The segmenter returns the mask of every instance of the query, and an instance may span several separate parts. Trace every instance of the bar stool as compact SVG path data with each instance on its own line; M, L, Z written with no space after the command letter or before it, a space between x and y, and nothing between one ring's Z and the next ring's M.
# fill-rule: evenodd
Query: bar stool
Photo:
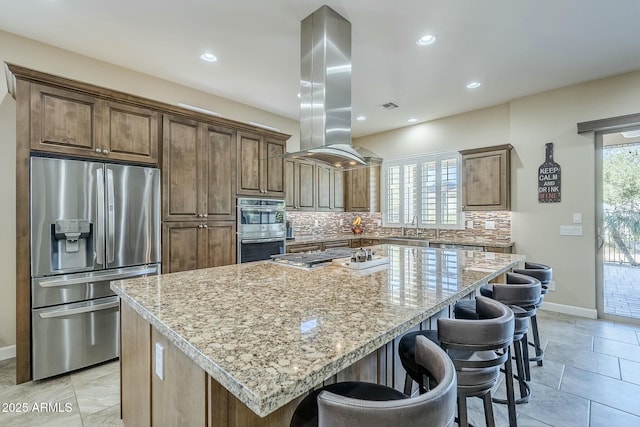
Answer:
M510 307L514 313L515 319L514 339L513 344L517 375L514 377L518 380L520 391L520 397L515 403L525 403L529 401L531 394L530 386L526 382L531 380L528 351L528 334L530 318L536 314L537 309L536 305L541 297L541 285L539 281L532 277L514 273L506 273L506 284L495 283L484 285L480 288L481 295L495 299ZM455 318L470 319L479 319L475 302L471 300L457 302L454 308ZM505 399L493 399L497 403L509 403Z
M482 315L482 320L470 320L439 318L437 331L428 330L407 333L401 338L398 350L401 362L407 373L405 384L411 385L409 378L419 383L421 393L429 387L424 372L414 359L413 354L419 341L424 337L438 343L449 354L456 368L458 383L457 389L458 397L458 426L468 426L466 398L476 396L483 399L487 427L495 425L490 391L499 379L500 366L504 365L507 375L512 375L510 347L514 337L514 316L512 311L502 303L479 295L476 299L478 312ZM510 396L509 419L511 427L516 425L516 416L513 383L507 381L507 396Z
M513 272L533 277L537 279L541 282L541 297L539 301L536 305L536 308L540 308L544 300L544 295L548 293L548 287L553 278L553 271L551 267L543 264L530 262L525 262L523 269L513 269ZM530 358L529 361L535 361L538 366L543 366L544 351L541 346L537 321L537 316L534 314L530 319L533 339L533 343L528 343L535 348L535 356Z
M449 426L454 422L456 403L456 371L453 363L447 354L436 344L421 336L415 343L415 363L434 379L435 387L423 394L412 398L392 388L372 383L358 382L345 382L328 385L312 392L297 406L292 418L290 427L359 427L383 427L395 425L404 427Z

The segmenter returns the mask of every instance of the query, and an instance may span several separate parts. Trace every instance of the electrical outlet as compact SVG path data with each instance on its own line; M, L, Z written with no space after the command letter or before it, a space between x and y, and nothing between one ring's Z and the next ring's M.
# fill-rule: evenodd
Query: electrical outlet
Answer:
M382 226L382 222L381 220L377 220L377 226L380 227Z
M547 284L548 291L555 291L556 289L555 281L552 281Z
M163 356L164 348L161 343L156 343L155 346L155 373L157 377L161 380L163 380Z
M485 224L485 229L495 229L495 221L486 221Z
M474 227L473 228L474 223L473 225L473 220L470 220L466 221L466 227L469 229L473 229Z
M344 225L344 220L342 219L339 220L339 225L342 226Z
M316 220L314 222L315 227L318 227L319 226L319 222L320 221Z

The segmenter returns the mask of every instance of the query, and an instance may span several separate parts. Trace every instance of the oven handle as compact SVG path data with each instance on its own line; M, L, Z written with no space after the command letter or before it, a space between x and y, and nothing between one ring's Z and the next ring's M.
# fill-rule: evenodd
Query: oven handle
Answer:
M110 308L119 307L119 301L114 301L116 302L112 302L96 305L92 305L84 307L77 308L65 310L58 310L47 312L41 313L39 314L40 318L44 319L62 317L73 315L80 314L102 310L108 309Z
M263 207L255 206L253 207L240 207L241 212L242 211L250 211L269 212L285 212L285 209L280 208L268 207Z
M282 238L267 238L265 239L241 239L240 242L243 243L263 243L272 242L283 241L286 239Z

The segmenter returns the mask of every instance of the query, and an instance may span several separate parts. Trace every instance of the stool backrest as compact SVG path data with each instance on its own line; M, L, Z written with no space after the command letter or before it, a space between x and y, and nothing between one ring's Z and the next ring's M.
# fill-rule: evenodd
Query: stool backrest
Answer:
M530 276L535 278L539 280L542 285L546 285L550 283L553 276L553 272L552 268L546 265L537 263L529 262L525 262L524 269L513 269L513 272Z
M437 385L426 393L413 398L399 400L381 401L360 400L341 396L325 391L321 392L317 397L318 409L318 427L325 427L347 426L352 427L377 427L398 426L407 427L446 426L452 424L456 412L457 382L455 368L449 356L436 344L419 335L416 340L416 362L423 366L435 380Z
M507 305L516 305L525 308L529 306L533 306L540 300L541 294L541 285L540 281L533 277L516 273L506 273L507 284L493 283L493 298Z
M514 328L514 314L507 306L496 300L482 296L476 296L476 311L480 320L475 320L444 318L438 318L438 338L444 348L453 348L474 351L479 351L501 349L509 346L513 340Z

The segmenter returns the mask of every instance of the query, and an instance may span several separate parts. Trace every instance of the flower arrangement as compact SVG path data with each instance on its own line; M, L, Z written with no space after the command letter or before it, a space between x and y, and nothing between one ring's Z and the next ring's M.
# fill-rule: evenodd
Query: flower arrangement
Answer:
M364 228L362 224L362 220L360 216L356 216L356 217L352 223L352 225L351 229L354 234L362 234L364 230Z

